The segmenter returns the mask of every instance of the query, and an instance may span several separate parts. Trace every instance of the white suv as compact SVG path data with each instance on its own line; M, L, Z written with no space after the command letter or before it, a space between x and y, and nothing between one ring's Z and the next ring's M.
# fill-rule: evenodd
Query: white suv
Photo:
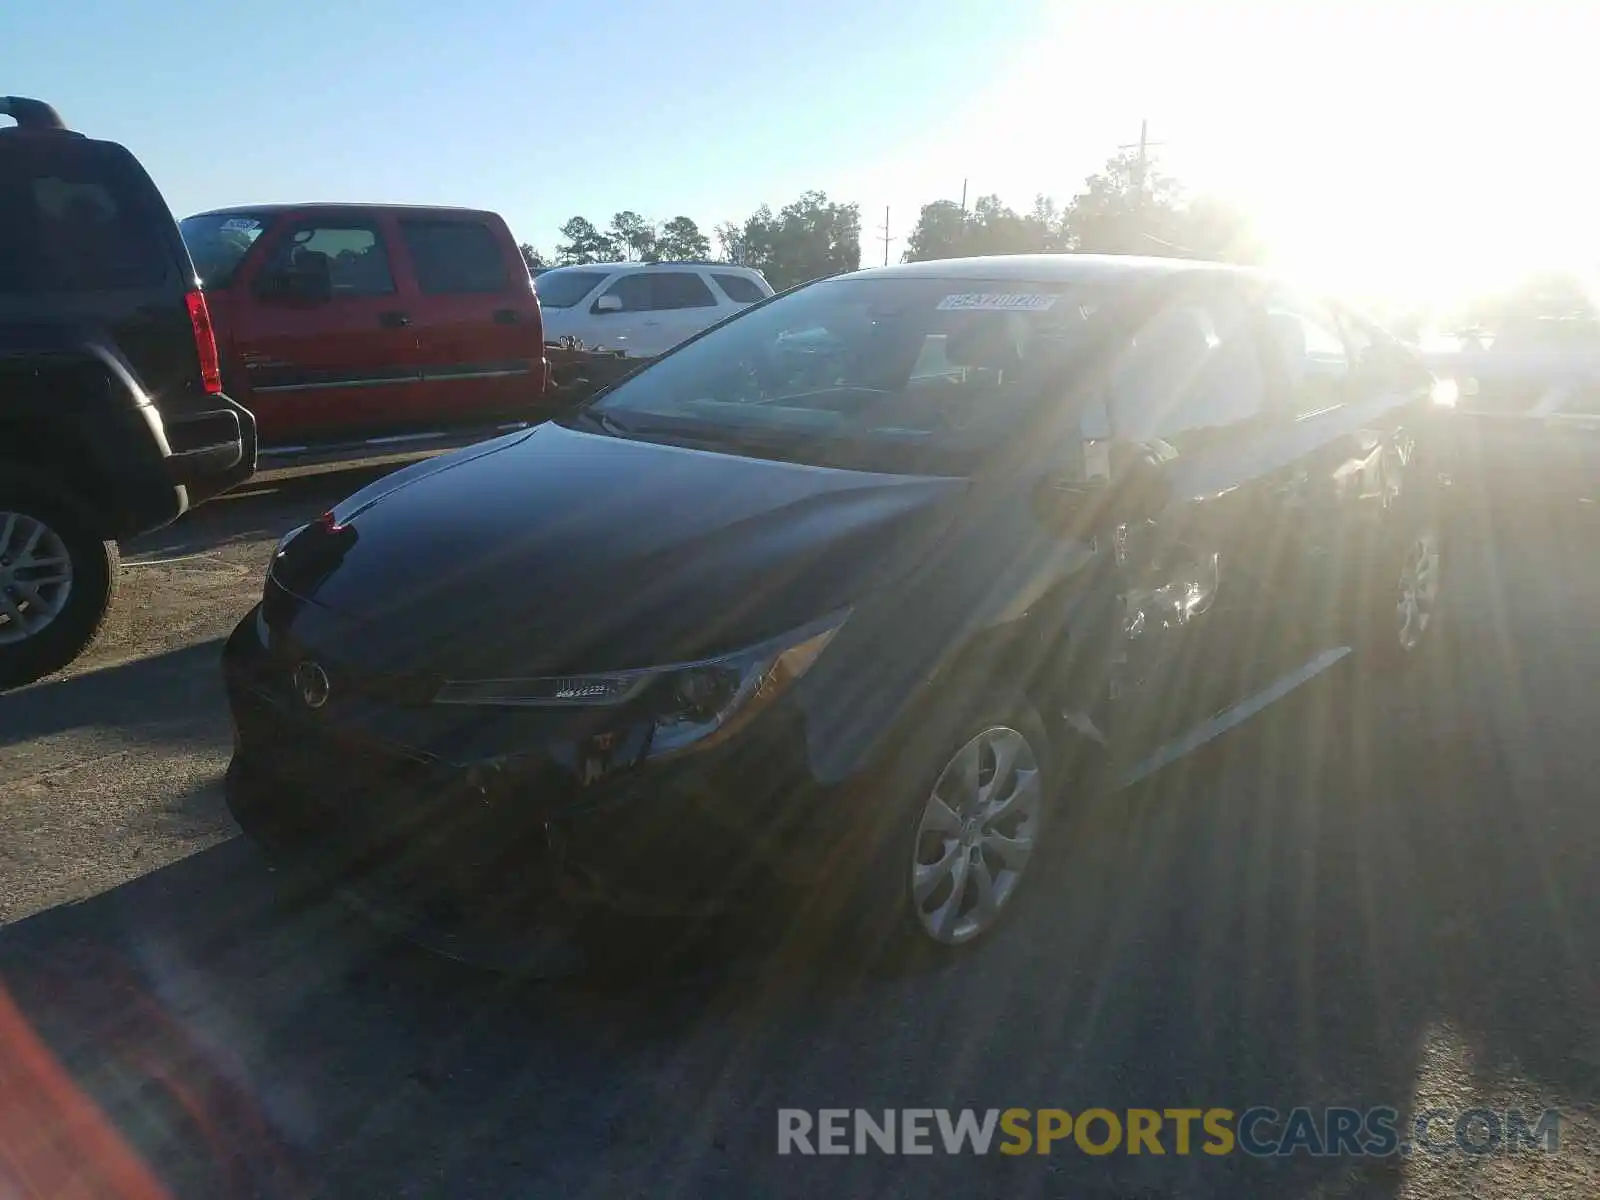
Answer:
M542 271L533 281L542 308L544 336L550 340L573 335L586 346L620 350L631 356L647 357L657 355L722 319L774 294L759 270L720 263L661 262L580 265Z

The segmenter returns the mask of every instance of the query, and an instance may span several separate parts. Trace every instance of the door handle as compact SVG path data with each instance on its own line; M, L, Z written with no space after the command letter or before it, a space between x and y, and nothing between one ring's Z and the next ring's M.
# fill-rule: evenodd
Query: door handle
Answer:
M493 318L494 322L498 324L510 325L518 322L518 313L513 309L503 309L494 311Z
M407 313L396 311L388 311L379 314L378 323L382 328L401 328L408 327L411 323L411 319Z

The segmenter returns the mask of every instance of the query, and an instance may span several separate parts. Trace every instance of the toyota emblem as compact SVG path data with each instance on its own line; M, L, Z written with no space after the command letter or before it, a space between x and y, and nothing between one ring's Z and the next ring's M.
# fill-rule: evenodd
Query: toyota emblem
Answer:
M328 701L331 688L329 678L325 670L316 662L306 661L301 663L295 668L293 679L297 694L306 707L314 710L322 708Z

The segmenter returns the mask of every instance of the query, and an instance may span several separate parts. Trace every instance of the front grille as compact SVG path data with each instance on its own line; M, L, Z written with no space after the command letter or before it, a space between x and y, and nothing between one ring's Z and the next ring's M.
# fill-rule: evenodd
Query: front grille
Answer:
M437 764L424 756L347 734L308 714L306 719L291 719L278 707L278 699L251 692L240 697L235 705L240 751L257 771L276 779L308 806L344 815L358 814L375 805L385 812L400 813L424 803L449 783Z
M530 796L483 784L469 773L424 755L345 732L319 720L294 717L258 692L235 696L237 754L242 770L264 787L275 823L294 830L300 844L313 844L357 866L369 883L392 895L469 897L471 903L495 903L494 898L543 893L547 886L548 843L539 809Z

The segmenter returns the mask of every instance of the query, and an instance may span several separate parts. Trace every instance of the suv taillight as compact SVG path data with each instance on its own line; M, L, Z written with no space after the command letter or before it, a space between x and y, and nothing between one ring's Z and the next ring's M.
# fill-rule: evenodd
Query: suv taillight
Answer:
M208 308L203 293L197 290L186 293L186 302L194 335L204 389L207 394L220 394L222 390L218 352Z

